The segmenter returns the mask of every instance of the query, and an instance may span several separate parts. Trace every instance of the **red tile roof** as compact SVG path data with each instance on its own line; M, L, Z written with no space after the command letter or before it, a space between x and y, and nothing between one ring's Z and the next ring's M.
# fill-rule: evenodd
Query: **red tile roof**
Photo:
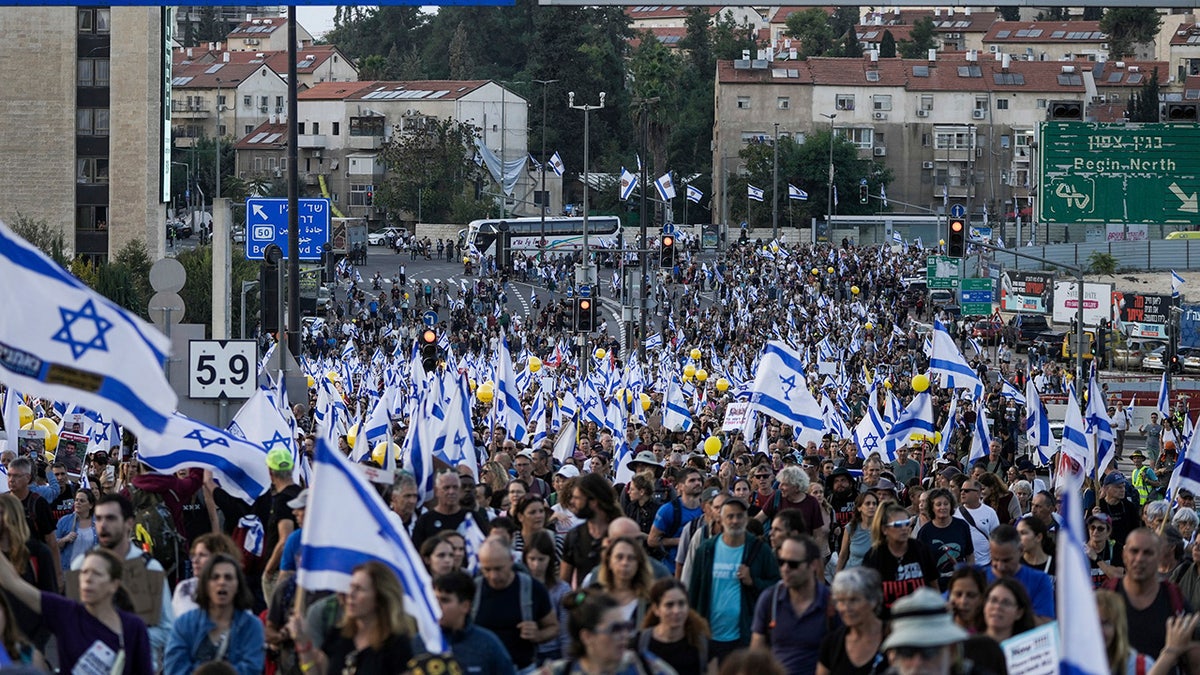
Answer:
M1063 43L1102 42L1108 38L1100 31L1099 21L1045 21L1023 22L996 21L983 38L984 43L998 42L1021 43Z
M237 63L232 62L200 63L181 64L173 67L173 88L215 89L219 84L223 87L232 87L252 76L260 69L264 67L264 63Z
M934 10L924 9L905 9L897 11L867 13L864 25L873 25L876 18L882 25L912 25L918 20L928 17L933 20L936 32L966 32L985 33L999 18L999 13L992 11L965 13L960 11L950 15L944 11L935 14Z
M876 43L881 41L885 32L890 32L897 42L909 39L912 28L912 26L899 24L891 25L872 25L857 25L855 28L859 42Z
M648 33L654 37L665 46L671 48L677 48L679 42L687 33L687 29L682 27L653 27L649 28L635 29L633 38L628 41L630 47L636 49L641 43L643 36Z
M460 81L438 80L416 81L325 82L319 83L299 94L298 100L453 100L473 92L489 82L489 80L466 80Z
M235 37L239 38L252 37L259 35L268 35L280 28L286 27L287 23L286 17L271 17L256 19L241 23L230 32L227 37Z
M176 66L199 63L211 64L221 62L228 58L228 63L249 64L260 64L265 63L274 71L282 76L286 76L287 68L287 52L283 50L261 51L221 50L212 50L192 48L192 56L188 57L186 48L176 48L173 52L173 61ZM335 45L310 45L297 51L297 73L304 74L313 72L336 54L353 65L352 61L345 56Z
M235 143L235 150L275 150L286 148L288 137L288 128L286 123L272 123L268 122L260 125Z
M1172 36L1170 42L1171 46L1200 46L1200 24L1190 23L1185 23L1180 25Z
M785 24L789 15L799 12L803 12L813 8L810 6L782 6L777 8L770 18L769 24L773 25L778 24ZM820 9L824 10L827 15L832 16L835 10L835 7L821 7Z
M308 89L298 93L297 100L345 100L361 90L369 91L368 87L371 87L379 83L372 81L364 82L323 82L315 84Z

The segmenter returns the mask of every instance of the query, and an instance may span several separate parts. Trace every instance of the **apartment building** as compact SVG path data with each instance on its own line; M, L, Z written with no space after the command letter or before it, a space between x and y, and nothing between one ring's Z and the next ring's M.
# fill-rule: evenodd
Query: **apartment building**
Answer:
M358 67L335 45L310 45L297 52L297 81L299 89L306 89L321 82L352 82L358 80ZM286 51L230 51L224 43L210 43L201 47L189 48L175 48L173 56L176 67L198 64L232 63L237 64L265 64L286 82L288 74L288 59Z
M857 27L860 42L865 44L878 42L884 31L890 31L897 41L908 38L912 26L918 21L925 18L932 20L939 51L981 51L983 38L993 23L1000 19L996 11L980 11L970 7L960 8L947 7L930 9L892 8L866 12L862 24Z
M244 51L286 51L288 47L287 17L267 17L265 18L252 18L238 25L226 37L229 49ZM306 48L312 45L314 41L313 36L300 24L296 28L298 48Z
M770 139L778 122L780 132L802 141L807 134L832 126L834 133L855 143L863 158L871 158L891 168L895 180L888 189L894 212L942 212L944 195L968 204L975 215L1007 213L1013 203L1027 199L1035 185L1036 123L1049 119L1095 119L1103 108L1123 106L1154 69L1167 82L1166 62L1086 62L1022 61L1006 55L960 54L936 54L930 59L878 59L869 54L861 59L815 58L800 62L722 61L718 63L714 136L714 194L721 196L727 176L741 170L738 152L748 143ZM824 189L824 185L798 186L809 191Z
M176 147L192 147L198 138L241 137L260 125L286 115L287 83L271 67L262 62L236 63L231 58L232 52L224 52L222 61L214 63L182 63L176 66L172 82L171 109Z
M1100 30L1099 21L996 21L983 39L984 51L992 53L1006 53L1023 60L1060 61L1083 60L1095 61L1107 59L1109 48L1107 36ZM1137 58L1147 59L1153 58L1153 50L1143 47Z

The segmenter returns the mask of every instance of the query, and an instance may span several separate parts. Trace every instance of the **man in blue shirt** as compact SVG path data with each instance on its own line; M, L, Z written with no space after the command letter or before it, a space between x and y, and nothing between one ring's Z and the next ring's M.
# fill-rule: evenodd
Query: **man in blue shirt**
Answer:
M679 486L679 497L661 506L655 516L648 538L648 545L653 549L661 546L667 551L663 559L670 561L675 561L683 527L688 523L702 516L703 512L700 496L704 489L703 474L696 468L685 468Z
M1056 619L1054 586L1050 577L1045 573L1023 564L1022 559L1023 552L1020 537L1015 527L1005 524L996 527L989 536L990 564L987 570L987 579L989 584L998 578L1007 577L1015 579L1023 585L1031 598L1033 608L1039 623L1044 623Z
M778 559L782 580L759 597L754 614L751 649L769 649L789 673L814 673L818 662L820 646L824 637L842 624L832 605L833 601L829 587L819 582L822 577L824 563L818 543L807 535L794 535L784 540L779 550ZM872 579L872 587L877 595L882 591L876 574ZM862 569L847 574L858 575Z

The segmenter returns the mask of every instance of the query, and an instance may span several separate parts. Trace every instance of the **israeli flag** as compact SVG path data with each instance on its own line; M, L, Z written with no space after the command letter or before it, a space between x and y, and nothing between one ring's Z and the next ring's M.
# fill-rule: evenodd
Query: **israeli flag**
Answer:
M449 401L446 406L444 424L446 438L444 448L444 457L453 468L463 463L470 467L473 476L478 477L478 462L474 444L471 420L469 385L465 374L459 374L450 389Z
M825 431L821 408L809 390L805 376L802 355L782 342L774 340L764 346L755 378L750 390L751 408L795 427L802 443L813 440L819 443Z
M456 530L464 539L464 558L469 574L476 575L479 571L479 550L487 537L476 522L472 513L468 511L463 521Z
M909 444L910 438L914 435L932 436L934 432L934 418L931 393L927 390L917 394L899 416L884 439L884 446L887 454L885 458L886 462L894 461L898 449Z
M663 338L661 333L654 333L647 338L644 342L645 349L650 350L655 350L661 348L663 344Z
M662 201L669 201L675 198L676 192L670 172L668 172L658 178L655 182L655 187Z
M807 192L789 183L788 186L788 195L789 199L803 201L807 200L809 196Z
M748 194L748 198L755 201L764 202L764 190L749 184L747 184Z
M234 496L251 503L270 488L270 475L266 462L266 453L275 447L287 448L289 439L277 440L264 446L241 439L230 433L210 426L176 413L170 417L162 435L139 438L138 459L160 473L169 474L184 468L210 469L220 486Z
M551 157L549 161L550 166L557 176L563 176L565 169L562 159L559 153L556 151Z
M293 430L271 397L269 390L260 388L241 407L227 428L230 434L248 442L260 446L266 451L279 447L288 450L293 458L297 458Z
M1063 494L1064 517L1056 536L1056 549L1057 573L1055 586L1056 612L1060 630L1061 660L1060 672L1075 675L1107 675L1111 674L1096 604L1091 601L1093 584L1085 546L1088 536L1085 527L1082 501L1084 474L1065 469L1061 474L1065 490Z
M978 399L976 407L976 419L967 466L971 465L978 460L985 458L988 454L991 440L991 436L986 414L987 410L982 399Z
M170 341L155 328L93 291L0 221L0 347L0 381L25 393L49 399L73 401L127 426L144 440L165 431L178 399L163 371L170 349Z
M1093 361L1088 393L1088 399L1085 411L1085 421L1087 425L1087 433L1094 436L1097 460L1096 471L1098 477L1116 454L1115 435L1110 419L1107 414L1104 396L1099 383L1094 362Z
M864 459L873 454L878 454L882 455L886 453L883 443L886 432L885 426L876 406L868 405L865 414L853 432L853 439L858 450L858 455Z
M1001 378L1001 396L1011 400L1018 406L1026 406L1026 398L1018 388L1006 379Z
M1169 483L1169 493L1174 495L1181 489L1186 489L1195 494L1200 494L1200 433L1193 432L1185 451L1180 457L1172 473Z
M637 184L637 179L635 175L622 167L620 177L619 196L622 201L628 200L631 196Z
M946 388L965 389L972 389L978 399L984 387L978 375L968 364L943 324L935 319L930 362L930 374L944 375Z
M903 240L902 235L897 231L893 229L892 236L892 242L895 244L902 244Z
M1053 455L1057 450L1052 447L1053 439L1050 431L1048 415L1044 406L1040 400L1040 396L1032 377L1027 379L1025 396L1026 400L1026 415L1024 423L1027 439L1027 446L1035 450L1036 459L1035 463L1041 466L1047 465Z
M1171 284L1172 292L1171 294L1173 298L1177 298L1181 297L1181 288L1187 281L1173 270L1171 272Z
M1156 406L1161 418L1165 419L1169 417L1170 410L1169 393L1169 382L1167 372L1164 370L1160 385Z
M698 188L689 184L686 189L686 197L688 201L695 203L700 203L704 193Z
M353 568L367 561L379 561L393 570L404 589L404 611L415 619L422 638L430 652L443 653L449 649L438 623L441 613L429 575L408 535L399 531L390 516L390 510L367 479L323 439L319 439L316 449L312 490L301 540L302 546L297 579L299 586L308 590L348 591Z
M669 430L677 432L685 432L690 430L693 424L691 412L687 406L684 394L677 380L672 376L668 382L667 392L664 398L664 407L662 425Z
M1095 456L1089 436L1086 431L1080 408L1073 389L1068 391L1067 407L1065 417L1061 450L1064 456L1071 459L1081 468L1086 475L1094 472Z
M955 420L957 412L958 399L955 396L951 401L951 405L948 414L947 419L941 430L941 439L937 449L937 458L944 457L950 448L951 439L955 426Z

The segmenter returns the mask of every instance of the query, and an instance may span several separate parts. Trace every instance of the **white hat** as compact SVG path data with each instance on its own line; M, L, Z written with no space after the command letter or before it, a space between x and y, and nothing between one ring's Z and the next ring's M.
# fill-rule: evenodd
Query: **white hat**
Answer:
M579 477L579 472L578 468L570 464L566 464L559 469L555 474L567 479Z
M967 640L968 634L954 622L941 595L925 586L894 602L891 609L891 633L881 646L884 651L900 647L934 647L955 644Z

